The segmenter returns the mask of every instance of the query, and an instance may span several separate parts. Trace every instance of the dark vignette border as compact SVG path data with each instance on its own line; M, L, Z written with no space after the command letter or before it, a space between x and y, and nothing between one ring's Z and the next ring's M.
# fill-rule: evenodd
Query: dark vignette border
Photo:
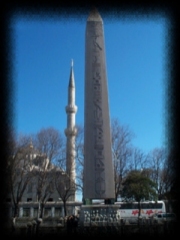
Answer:
M122 1L118 4L114 2L110 1L103 2L98 0L96 1L85 2L77 0L75 2L67 0L65 2L55 1L51 0L48 4L46 1L27 2L23 4L18 1L16 3L12 3L9 1L3 1L0 14L1 24L0 44L1 70L0 107L1 117L0 132L1 166L0 170L1 198L0 211L1 215L0 219L1 233L3 233L4 227L6 220L6 210L3 203L3 199L8 189L7 188L6 181L8 173L6 170L7 159L9 150L8 139L9 134L13 131L12 127L14 111L13 113L14 91L14 85L12 73L13 65L13 58L11 50L12 41L11 36L10 24L13 16L21 14L30 16L37 15L41 18L42 17L54 14L54 16L62 15L66 17L70 15L76 17L87 16L92 6L96 6L101 13L106 14L110 14L112 18L119 18L120 15L128 15L130 12L138 16L149 14L164 14L170 21L170 25L168 31L168 44L167 49L169 58L168 61L168 69L169 73L166 89L167 114L166 119L168 147L171 149L174 174L174 186L173 190L175 198L179 200L180 191L179 184L179 174L180 144L180 116L179 102L180 86L179 73L180 69L179 65L180 61L179 49L180 37L179 13L177 4L171 3L160 3L160 1L154 1L143 3L140 1ZM177 215L179 220L179 204L177 207Z

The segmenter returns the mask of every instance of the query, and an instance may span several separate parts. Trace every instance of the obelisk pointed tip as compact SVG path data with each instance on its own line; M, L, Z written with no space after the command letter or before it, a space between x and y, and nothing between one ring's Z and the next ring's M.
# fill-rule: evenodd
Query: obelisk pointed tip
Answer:
M91 10L89 15L87 21L102 21L102 19L96 7L93 7Z

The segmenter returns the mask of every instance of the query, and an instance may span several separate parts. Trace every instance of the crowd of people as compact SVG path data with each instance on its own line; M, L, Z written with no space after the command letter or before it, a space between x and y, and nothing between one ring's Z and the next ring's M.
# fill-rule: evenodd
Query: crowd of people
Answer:
M67 230L67 234L73 234L77 233L78 224L79 220L79 217L77 215L73 215L73 214L69 216L66 216L63 221ZM31 235L35 234L38 235L39 226L41 222L39 220L38 222L39 218L37 221L33 220L32 222L28 222L27 225L27 235ZM16 232L16 221L17 217L16 216L12 218L12 225L11 234L15 234Z

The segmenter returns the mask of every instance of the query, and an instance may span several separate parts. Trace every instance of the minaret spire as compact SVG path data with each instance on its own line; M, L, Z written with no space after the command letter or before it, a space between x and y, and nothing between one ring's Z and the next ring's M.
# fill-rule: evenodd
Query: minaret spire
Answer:
M74 77L73 64L73 58L71 61L71 69L70 73L69 86L71 88L75 88L75 82ZM70 95L70 94L69 93L69 95ZM69 102L68 103L69 105Z
M75 116L77 111L77 107L75 104L75 84L73 66L73 60L71 60L71 66L69 82L68 89L68 105L66 106L67 120L67 127L65 130L65 134L67 138L66 145L66 171L71 180L71 181L75 183L75 138L77 134L77 130L75 126ZM75 193L74 196L72 195L69 200L74 201L75 199Z

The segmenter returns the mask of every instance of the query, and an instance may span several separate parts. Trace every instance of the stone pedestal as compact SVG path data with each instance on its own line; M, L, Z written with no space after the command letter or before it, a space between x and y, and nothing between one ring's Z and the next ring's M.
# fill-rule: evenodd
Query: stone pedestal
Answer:
M80 222L81 226L88 227L97 226L95 227L108 226L119 226L120 224L120 215L119 206L115 205L103 205L100 204L96 205L83 205L81 206L80 217Z

